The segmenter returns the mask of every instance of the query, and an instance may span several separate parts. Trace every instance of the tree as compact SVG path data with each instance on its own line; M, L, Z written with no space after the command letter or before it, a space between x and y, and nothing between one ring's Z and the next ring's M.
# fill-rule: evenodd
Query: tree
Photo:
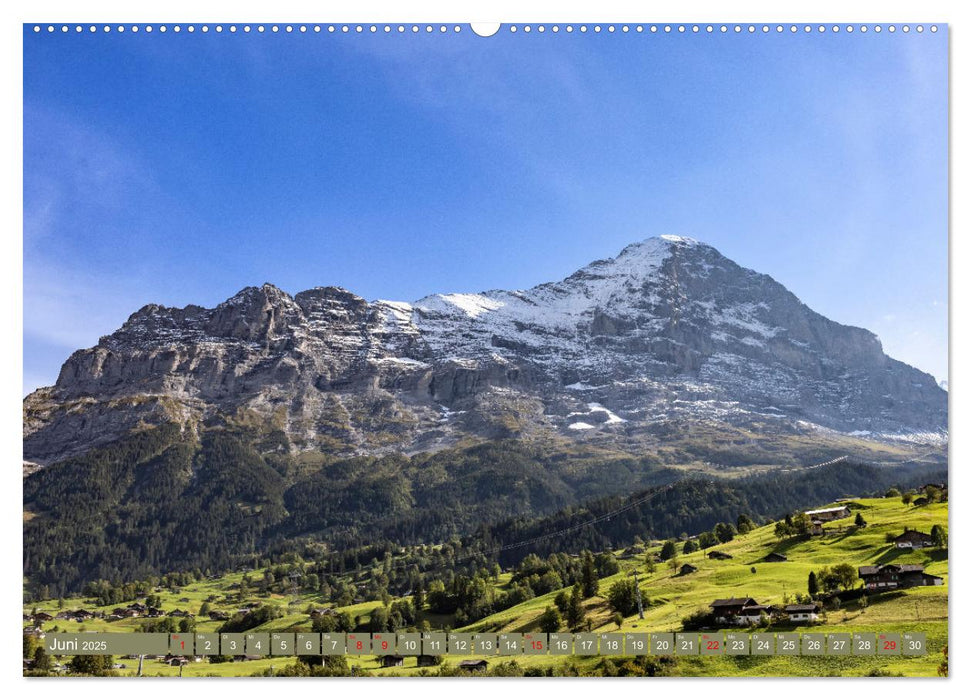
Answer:
M667 540L663 544L658 557L663 561L669 560L673 556L676 554L676 543L672 540Z
M585 552L583 559L581 571L581 579L584 598L589 598L597 595L599 588L599 583L593 557L589 552Z
M816 573L814 571L810 571L808 578L808 593L811 598L815 599L819 592L819 585Z
M572 589L567 616L567 622L569 627L574 630L579 628L584 622L586 615L583 606L582 586L577 582Z
M671 557L668 561L668 566L672 572L676 572L680 567L680 561L676 553L675 555Z
M619 564L614 556L612 552L604 552L596 555L595 560L595 566L598 577L605 577L613 575L619 571Z
M895 488L890 488L885 494L885 498L893 498L900 497L901 494L899 490Z
M929 502L937 502L941 500L942 494L942 490L933 485L929 485L924 488L924 493Z
M611 617L611 621L617 626L618 630L623 626L624 617L620 612L615 612Z
M718 541L714 534L710 532L703 532L698 537L698 543L702 550L718 545Z
M195 627L195 620L188 618L182 618L178 624L178 628L179 632L183 633L187 633L192 631Z
M566 614L569 607L569 595L564 591L560 591L554 599L554 604L561 614Z
M715 536L720 543L726 543L734 539L736 532L735 527L729 523L717 523L713 531Z
M49 672L52 667L51 659L43 645L40 645L35 649L32 657L34 662L33 669L36 671Z
M849 563L843 562L833 566L831 570L832 575L837 579L839 586L846 590L852 588L858 577L856 568Z
M682 553L686 555L694 552L698 550L698 544L695 540L689 539L683 543Z
M413 596L413 604L417 615L419 619L425 606L425 592L423 582L421 578L419 578L415 586Z
M204 601L201 605L199 611L199 615L203 617L207 616L211 610L211 605L208 601Z
M389 609L386 607L376 607L371 611L368 626L369 631L373 633L380 632L389 631Z
M539 623L541 631L547 633L551 633L558 632L562 625L562 619L559 612L555 607L547 606L544 612L539 619Z
M948 544L947 534L942 526L937 524L932 527L930 535L934 546L940 549L946 548Z
M914 494L912 491L908 491L901 496L901 500L904 505L909 505L913 502L914 498Z
M792 526L787 521L779 521L775 523L774 533L777 539L783 540L789 537L793 534Z
M656 566L653 554L648 553L645 558L645 570L649 575L656 573Z
M803 511L795 515L792 519L792 527L795 534L801 535L805 535L809 533L812 526L811 520Z
M862 528L866 527L867 523L860 512L857 512L855 518L854 523L857 527Z
M111 656L101 655L76 655L68 664L68 668L70 672L78 675L91 676L110 676L115 675L112 669L113 662Z
M839 577L828 567L822 567L817 573L817 577L818 583L821 589L826 592L833 592L839 588Z
M607 595L608 604L618 613L623 616L631 615L637 612L637 590L632 579L626 578L613 584L610 589Z

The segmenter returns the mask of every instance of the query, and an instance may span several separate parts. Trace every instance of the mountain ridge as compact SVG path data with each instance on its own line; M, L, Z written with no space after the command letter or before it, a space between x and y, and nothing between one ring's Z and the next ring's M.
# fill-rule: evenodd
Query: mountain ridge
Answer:
M440 449L470 438L534 437L635 442L661 425L677 421L768 422L773 430L828 430L869 436L947 432L947 395L932 377L885 355L877 337L868 330L839 324L816 313L770 276L739 266L708 245L684 236L663 236L628 245L615 257L594 261L563 279L522 290L430 295L415 302L369 301L340 287L317 287L290 295L271 284L246 288L211 309L192 304L180 309L148 303L94 347L75 351L63 366L55 386L41 389L24 399L24 458L41 466L147 426L175 420L190 432L238 420L285 433L287 450L326 449L349 454Z

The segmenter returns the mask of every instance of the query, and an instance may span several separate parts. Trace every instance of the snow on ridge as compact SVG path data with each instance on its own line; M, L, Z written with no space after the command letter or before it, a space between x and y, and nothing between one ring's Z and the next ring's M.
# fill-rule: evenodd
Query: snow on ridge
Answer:
M390 312L391 316L399 323L410 323L413 311L413 307L410 303L404 302L385 300L377 300L373 303L379 307Z
M614 424L628 422L624 419L619 417L619 416L608 409L601 404L595 402L591 402L586 404L590 411L601 411L607 413L608 419L604 422L607 424Z
M572 430L585 430L594 429L596 426L583 422L576 422L569 425L568 428Z
M419 368L426 368L431 366L428 363L405 357L383 357L379 358L374 358L372 361L378 364L393 364Z
M454 314L456 310L460 311L470 318L477 319L480 315L503 308L506 304L483 294L465 293L452 293L450 294L435 294L424 298L416 303L417 308Z
M693 238L671 234L663 234L657 238L659 238L667 242L682 243L689 245L700 245L699 241Z
M601 387L588 384L584 382L580 381L563 387L568 390L574 390L579 391L597 389Z

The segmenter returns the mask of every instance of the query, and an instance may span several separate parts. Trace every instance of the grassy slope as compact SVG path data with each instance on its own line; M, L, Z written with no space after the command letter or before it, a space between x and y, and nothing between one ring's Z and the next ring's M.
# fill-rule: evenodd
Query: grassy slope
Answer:
M748 595L763 603L782 603L785 594L805 593L809 571L846 561L856 566L892 562L924 564L928 572L945 577L945 586L915 588L885 596L872 596L865 611L851 603L840 611L827 613L825 620L811 631L926 631L929 655L916 658L841 658L737 657L681 659L678 666L681 675L863 675L878 668L910 676L935 676L947 635L947 553L930 550L901 553L885 542L885 534L902 532L904 525L927 532L935 524L947 525L947 503L915 508L903 505L899 499L863 499L858 501L869 527L807 540L777 543L771 526L765 526L718 548L734 556L728 561L711 561L701 552L679 556L680 563L693 562L700 570L687 576L676 576L662 563L653 575L645 574L642 557L621 561L621 572L599 582L602 594L638 566L641 585L650 602L643 621L635 615L626 619L619 631L676 631L684 615L706 607L712 599ZM555 591L474 623L460 631L528 631L537 629L537 618L555 597ZM162 591L163 609L181 608L195 612L209 595L220 596L243 575L234 574L218 579L194 584L175 594ZM192 664L184 669L184 675L245 675L293 661L277 658L229 664ZM321 604L310 594L291 602L286 616L263 625L259 630L310 629L310 620L302 611L310 604ZM55 621L61 631L130 631L137 628L140 620L123 620L111 623L96 620L82 623ZM594 631L617 631L605 601L599 595L585 602ZM377 673L415 673L414 659L407 659L405 668L380 670L374 657L348 658L348 662ZM563 657L520 657L522 666L560 666ZM363 619L381 602L371 601L343 608L353 617L360 614ZM146 661L145 674L178 675L178 669ZM762 560L769 551L783 551L790 559L786 563L767 563ZM273 602L287 609L288 597L251 595L249 599ZM215 631L221 623L200 620L197 632ZM572 658L580 667L597 665L599 658ZM64 600L67 608L88 607L82 599ZM36 607L54 612L57 604L41 604ZM508 575L501 576L500 587L508 581ZM446 657L447 662L456 663L459 657ZM834 524L850 525L851 518Z

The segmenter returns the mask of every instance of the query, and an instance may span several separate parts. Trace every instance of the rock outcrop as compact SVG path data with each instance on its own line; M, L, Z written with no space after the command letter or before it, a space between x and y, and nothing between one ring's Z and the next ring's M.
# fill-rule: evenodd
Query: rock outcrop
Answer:
M947 395L931 376L885 355L877 338L867 330L841 325L812 311L771 277L740 267L709 246L687 238L664 236L628 246L615 258L596 261L563 280L526 290L434 295L415 302L369 301L338 287L315 288L291 296L270 284L246 289L214 308L145 306L94 347L77 351L65 362L55 386L38 390L24 400L24 459L41 466L148 425L174 420L190 432L212 424L244 425L284 435L282 450L318 449L346 453L437 449L463 438L548 435L577 439L627 439L673 420L744 420L756 416L779 425L809 424L854 435L947 434Z

